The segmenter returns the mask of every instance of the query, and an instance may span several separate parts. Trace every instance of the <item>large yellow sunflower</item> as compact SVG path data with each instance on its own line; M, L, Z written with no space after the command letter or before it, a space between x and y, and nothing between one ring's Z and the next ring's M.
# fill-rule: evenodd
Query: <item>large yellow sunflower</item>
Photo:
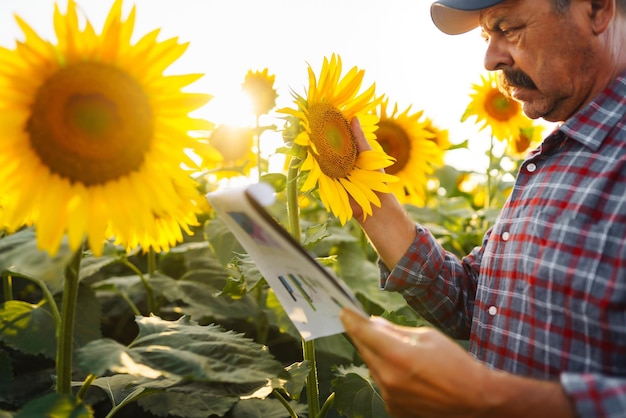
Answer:
M257 163L257 157L254 147L254 139L255 135L254 130L250 128L225 125L221 125L212 131L209 138L209 142L223 157L222 161L216 165L216 169L215 174L217 178L228 178L249 175L252 167L256 167Z
M299 122L301 130L293 142L306 148L307 154L300 169L308 174L302 186L303 191L308 191L318 187L320 199L328 211L333 213L344 224L354 215L348 198L352 197L362 209L364 217L372 214L372 204L380 207L380 201L375 192L387 193L391 191L386 182L397 181L396 177L382 172L382 169L392 164L393 160L379 147L357 153L357 145L350 123L353 117L358 117L367 140L374 146L376 124L379 118L372 111L380 101L375 96L375 84L363 92L359 92L365 72L354 67L342 77L342 62L338 55L333 54L330 59L324 58L319 80L310 66L308 67L309 79L308 95L304 97L294 93L297 109L286 108L278 111L295 117Z
M190 131L211 129L213 125L206 121L188 117L188 113L207 103L211 97L204 94L184 93L180 90L200 78L198 74L163 76L164 70L184 53L188 44L180 44L176 38L157 42L159 29L152 31L131 45L135 16L134 6L124 21L122 14L122 0L115 0L101 32L97 34L90 22L79 25L76 2L69 0L65 16L55 5L54 22L57 44L44 40L21 18L15 17L25 36L24 42L16 42L15 49L0 48L0 194L7 199L0 222L14 229L24 224L35 224L39 247L55 254L65 234L72 249L78 249L85 239L96 256L101 253L104 239L115 237L121 245L140 245L145 249L166 250L181 239L181 230L194 223L198 203L202 198L186 167L197 167L186 151L196 148L197 141L189 136ZM205 149L202 155L212 154Z
M481 83L472 85L473 92L470 95L471 100L460 121L464 121L471 117L475 117L477 125L480 125L480 130L489 127L494 138L503 141L507 141L518 134L520 127L529 124L530 119L524 115L520 104L514 100L508 98L499 90L496 75L494 72L481 75Z
M258 116L267 113L276 106L277 91L274 89L275 75L270 75L267 68L262 71L255 71L249 70L246 75L242 87L243 91L247 93L251 99L254 113Z
M388 100L383 100L377 108L377 113L380 119L376 133L376 139L386 153L395 159L394 163L385 169L387 173L397 176L400 181L390 184L391 189L400 202L418 205L424 205L425 201L427 180L435 168L443 165L444 148L440 147L438 140L447 147L447 136L444 131L439 131L432 123L430 119L423 117L423 111L411 112L411 105L400 113L397 104L394 105L392 113L388 113Z

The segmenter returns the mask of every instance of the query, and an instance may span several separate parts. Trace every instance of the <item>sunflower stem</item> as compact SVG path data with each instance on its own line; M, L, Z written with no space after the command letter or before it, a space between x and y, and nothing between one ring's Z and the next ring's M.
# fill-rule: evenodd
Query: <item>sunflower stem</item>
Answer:
M150 277L155 273L156 269L156 254L153 248L150 248L147 255L148 261L148 274Z
M82 246L75 251L72 258L65 269L65 275L64 290L62 298L62 307L60 324L57 328L57 346L56 361L57 377L56 390L58 394L71 395L72 362L73 350L73 342L75 318L77 304L80 266L80 262L82 257Z
M154 295L153 289L149 281L139 268L125 258L124 258L122 262L125 265L138 275L145 289L148 307L148 313L153 313L158 316L158 309Z
M298 418L297 415L293 409L289 404L289 402L284 398L280 392L275 389L272 392L273 394L281 403L286 409L288 411L290 418Z
M94 381L96 380L97 376L94 374L89 374L83 383L78 393L77 392L77 397L79 400L83 399L83 398L87 391L91 386Z
M13 300L13 293L12 276L9 274L2 276L3 280L3 290L4 302L8 301Z
M299 242L301 241L301 235L299 213L298 196L297 183L296 179L299 171L299 159L295 158L292 158L288 169L286 189L287 206L289 225L289 229L293 237Z
M287 176L287 205L290 230L293 237L299 242L301 241L301 235L299 213L297 182L296 180L299 170L300 162L298 158L291 158ZM310 369L306 381L306 389L308 408L308 417L317 417L320 409L319 402L319 397L318 376L317 372L314 341L312 340L306 341L302 340L303 350L303 357L310 365Z
M336 396L335 392L332 392L324 403L320 412L318 416L320 418L325 418L332 405L334 404L335 396Z

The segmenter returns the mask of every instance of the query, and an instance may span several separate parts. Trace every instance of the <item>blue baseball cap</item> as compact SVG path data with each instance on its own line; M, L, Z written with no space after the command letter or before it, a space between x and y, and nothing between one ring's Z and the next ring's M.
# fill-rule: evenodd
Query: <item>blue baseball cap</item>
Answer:
M493 6L500 3L505 0L438 0L431 5L431 17L435 25L443 32L447 34L454 35L467 32L479 26L479 17L482 10Z

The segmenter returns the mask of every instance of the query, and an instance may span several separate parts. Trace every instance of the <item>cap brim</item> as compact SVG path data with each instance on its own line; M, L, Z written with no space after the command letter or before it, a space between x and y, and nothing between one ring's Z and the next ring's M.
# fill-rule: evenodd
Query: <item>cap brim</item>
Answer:
M481 10L475 10L471 11L455 9L435 2L431 7L431 17L435 25L443 32L450 35L455 35L467 32L479 26L479 19Z

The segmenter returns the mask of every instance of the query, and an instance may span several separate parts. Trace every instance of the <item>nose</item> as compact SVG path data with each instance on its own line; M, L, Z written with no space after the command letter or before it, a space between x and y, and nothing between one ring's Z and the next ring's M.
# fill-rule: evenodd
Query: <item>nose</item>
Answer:
M506 41L498 36L491 36L487 42L487 47L484 58L484 67L489 71L493 71L511 67L514 61L506 45Z

